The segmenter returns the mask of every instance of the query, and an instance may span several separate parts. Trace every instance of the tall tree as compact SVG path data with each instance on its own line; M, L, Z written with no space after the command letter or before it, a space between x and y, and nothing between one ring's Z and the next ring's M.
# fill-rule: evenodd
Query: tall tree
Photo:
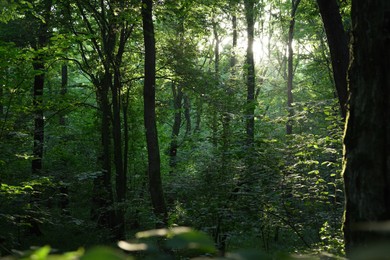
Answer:
M34 79L33 94L34 120L33 150L32 171L33 175L39 173L42 169L42 161L44 149L44 119L43 100L43 96L45 81L45 58L42 49L47 46L50 38L49 26L52 4L52 0L45 0L42 4L42 9L41 14L44 20L42 20L35 18L39 25L38 26L36 39L32 42L32 46L37 53L33 61L33 66L35 73Z
M127 184L127 155L123 152L127 146L122 134L123 112L122 90L123 84L122 74L123 66L123 60L126 44L132 33L134 26L127 14L133 10L125 1L103 1L95 2L77 1L67 5L67 16L69 20L69 27L76 39L82 60L77 62L81 68L90 78L96 89L97 102L99 106L99 113L101 117L101 132L102 152L99 160L102 166L102 175L95 179L94 192L98 192L93 196L96 211L92 214L96 217L96 212L105 211L114 205L107 205L114 201L118 202L115 206L115 216L110 213L104 218L98 217L108 224L105 225L115 230L115 237L121 240L124 236L124 211L123 207L126 196ZM115 169L115 196L112 196L111 181L112 165ZM77 21L73 12L77 12L83 20ZM92 35L93 37L82 38L86 35ZM113 158L111 153L113 150Z
M347 127L344 142L345 146L344 169L345 192L346 196L346 207L344 229L347 256L355 249L380 241L390 242L390 233L388 229L388 221L390 221L390 194L389 190L390 184L390 101L389 97L390 75L387 70L390 66L390 0L375 0L371 1L353 0L352 5L352 18L353 32L351 65L349 73L349 88L350 92L349 111L347 118Z
M165 203L161 179L160 160L160 155L158 137L156 122L155 101L156 75L156 53L153 18L153 0L142 0L142 13L143 31L145 51L144 66L145 74L143 96L144 94L144 122L145 126L148 156L148 168L149 186L154 212L159 222L155 224L159 227L167 225L167 211Z
M289 118L286 125L286 133L288 134L292 134L293 127L292 124L291 118L294 114L293 107L292 108L293 100L293 91L292 93L293 87L294 70L293 65L293 44L295 25L295 18L298 7L300 0L291 0L291 8L289 28L288 35L288 47L287 70L287 106Z
M347 85L347 74L349 59L348 36L344 28L338 4L336 0L317 0L318 5L326 33L331 59L333 71L333 75L341 111L342 117L345 118L346 116L348 94Z
M173 172L174 168L176 167L177 155L177 150L179 146L178 140L182 121L182 104L183 96L182 87L179 85L174 84L176 83L172 83L173 104L174 106L174 120L172 128L171 137L171 141L169 151L171 172Z
M245 14L247 25L247 41L246 62L245 66L246 70L246 74L247 96L245 113L246 121L246 144L250 147L254 144L254 129L255 125L254 121L255 101L255 68L253 48L254 38L255 14L254 8L255 0L244 0L245 8Z

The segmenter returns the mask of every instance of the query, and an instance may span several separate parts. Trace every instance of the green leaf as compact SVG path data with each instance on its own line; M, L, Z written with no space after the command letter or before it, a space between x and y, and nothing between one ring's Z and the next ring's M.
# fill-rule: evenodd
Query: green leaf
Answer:
M51 249L49 245L42 247L33 252L30 256L29 259L38 260L43 260L47 259L47 258L49 254Z

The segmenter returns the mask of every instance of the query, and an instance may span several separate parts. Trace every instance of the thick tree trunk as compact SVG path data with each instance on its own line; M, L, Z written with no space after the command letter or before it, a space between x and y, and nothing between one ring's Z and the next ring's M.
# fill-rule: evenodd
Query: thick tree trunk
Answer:
M246 123L246 143L248 147L253 146L254 140L254 129L255 125L254 121L255 101L255 69L253 49L254 35L254 26L255 22L254 15L254 0L244 0L245 8L245 13L247 25L247 39L248 41L246 57L246 61L245 68L246 66L247 94L246 107L245 111Z
M390 91L390 76L389 72L390 64L390 0L362 1L354 0L352 4L353 41L352 50L352 61L349 73L349 88L350 92L349 111L347 118L347 128L344 142L345 146L344 169L343 175L345 183L346 203L344 230L347 256L355 249L380 241L390 242L390 233L388 227L390 219Z
M162 185L160 167L160 155L156 122L155 103L155 92L156 56L154 32L153 17L152 12L153 4L153 0L142 0L142 9L143 31L145 50L145 62L144 66L145 70L144 89L143 93L144 97L144 122L145 126L148 156L148 164L149 186L154 213L159 220L157 227L167 226L167 211L165 203Z
M300 2L300 0L291 0L291 4L292 4L291 8L290 21L288 35L288 43L287 74L287 102L288 116L289 118L286 125L286 134L292 134L293 129L292 122L292 118L294 114L293 105L292 107L293 101L293 80L294 76L293 65L293 45L292 47L294 37L295 21L295 17L298 6Z
M348 94L347 85L347 72L349 61L348 36L344 29L339 7L336 0L317 0L318 5L324 26L330 51L333 71L333 75L337 93L341 110L342 117L345 118L346 116Z

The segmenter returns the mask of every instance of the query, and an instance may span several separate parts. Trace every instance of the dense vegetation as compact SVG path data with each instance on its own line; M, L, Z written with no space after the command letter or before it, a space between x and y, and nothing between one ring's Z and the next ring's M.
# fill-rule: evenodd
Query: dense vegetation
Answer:
M197 241L206 248L203 252L210 253L215 245L220 254L246 248L256 249L270 255L278 252L311 254L326 252L339 256L345 255L341 229L344 206L343 181L341 177L343 117L335 83L326 34L316 1L234 0L173 0L155 1L151 11L151 1L72 1L25 1L5 1L0 7L0 195L0 255L6 255L35 246L49 245L60 253L100 245L116 245L116 241L130 239L143 230L185 226L204 232L189 231L189 237L173 238L165 252L172 253L187 240ZM350 29L350 2L340 1L339 8L345 31ZM158 139L153 139L154 110ZM116 254L106 249L98 249L101 254ZM44 255L50 249L46 247L39 252Z

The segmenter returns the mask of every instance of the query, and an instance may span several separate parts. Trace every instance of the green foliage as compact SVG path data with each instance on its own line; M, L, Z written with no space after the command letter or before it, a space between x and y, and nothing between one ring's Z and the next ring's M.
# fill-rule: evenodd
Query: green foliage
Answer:
M294 115L287 118L286 101L286 39L291 5L286 1L255 1L257 25L255 50L260 58L256 62L256 81L255 142L251 148L245 142L245 99L244 65L246 45L244 12L238 0L155 1L155 20L157 55L157 70L156 99L163 185L168 209L169 227L186 226L193 228L170 228L136 233L141 230L154 228L156 223L148 187L142 91L143 81L143 49L139 1L112 2L102 1L107 8L98 7L99 2L54 1L50 23L51 39L47 48L33 50L37 24L42 21L40 5L26 1L2 1L0 7L0 35L0 231L0 251L8 255L14 250L23 250L33 245L46 246L24 253L18 258L33 259L177 259L217 257L218 253L232 259L298 259L290 252L305 252L317 254L324 251L343 256L341 227L343 203L341 169L341 139L343 128L335 98L328 51L321 21L314 2L302 2L296 18L294 77ZM112 74L115 69L119 69L121 112L121 136L128 141L127 153L122 158L128 162L126 200L120 203L95 196L99 187L96 183L103 178L102 161L101 101L99 94L105 73ZM42 107L45 117L44 168L39 176L31 176L32 144L34 130L31 91L34 79L33 60L37 54L45 56L45 87ZM116 213L124 211L126 236L136 238L119 244L128 254L110 247L93 247L100 244L112 246ZM173 104L172 86L180 86L186 99L177 110ZM238 19L238 45L233 49L231 24L233 15ZM114 173L105 180L108 196L115 197L115 177ZM120 37L128 37L120 63L115 55ZM181 112L181 123L178 137L171 135L176 112ZM112 127L112 112L107 115L110 127L109 161L113 160ZM219 61L215 60L215 37L212 33L214 23L219 37ZM95 202L100 199L105 207L99 211L98 218L91 220ZM68 81L63 92L61 68L64 64L68 67ZM347 27L349 8L348 1L342 1L341 9ZM178 146L174 158L167 152L174 138ZM293 125L293 134L286 137L285 126L289 120ZM116 36L108 42L109 34L101 35L109 27ZM100 53L109 47L113 43L112 53ZM112 94L108 93L109 103L112 104ZM127 25L127 34L120 34ZM233 53L236 64L232 68ZM125 151L124 143L118 148Z
M108 260L156 259L166 260L171 259L219 259L242 260L269 259L282 260L305 259L323 259L320 257L326 257L326 259L341 259L330 254L304 255L288 254L279 252L272 256L263 252L258 250L248 249L225 253L227 255L220 257L215 254L216 250L210 237L203 233L186 227L175 227L168 229L159 229L143 231L136 234L136 240L128 241L119 241L118 246L122 251L112 247L98 246L85 250L81 248L76 251L67 252L60 254L56 253L50 246L46 246L32 250L21 252L6 258L8 259L55 260L68 260L72 259L89 260L97 260L101 259ZM126 255L123 251L127 252Z

